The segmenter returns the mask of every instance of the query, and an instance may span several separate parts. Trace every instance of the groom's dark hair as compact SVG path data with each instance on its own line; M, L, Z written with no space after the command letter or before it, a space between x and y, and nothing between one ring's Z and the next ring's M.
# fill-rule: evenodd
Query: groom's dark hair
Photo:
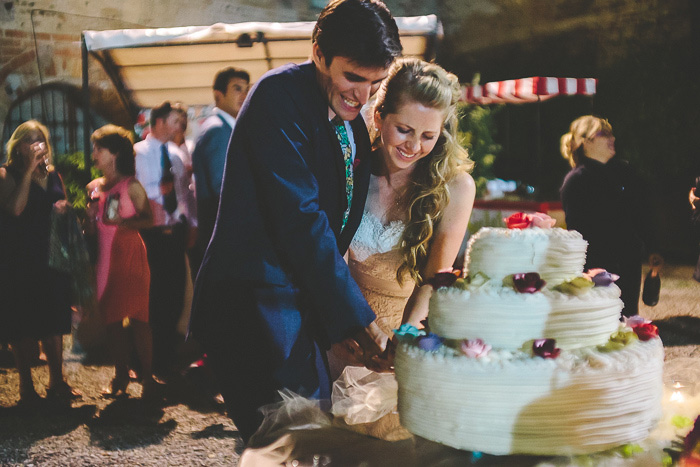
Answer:
M380 0L331 0L320 14L313 31L312 41L317 43L328 65L330 65L334 57L339 56L347 58L364 67L388 67L402 52L402 47L396 23L387 7Z

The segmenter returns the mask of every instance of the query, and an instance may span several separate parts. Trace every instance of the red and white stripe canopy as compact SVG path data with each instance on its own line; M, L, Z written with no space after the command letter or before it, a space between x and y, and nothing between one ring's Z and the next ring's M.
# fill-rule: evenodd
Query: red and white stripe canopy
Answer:
M530 77L526 78L487 83L482 85L472 86L466 86L463 90L463 101L471 104L475 104L526 103L536 102L562 95L596 95L597 79L591 78Z

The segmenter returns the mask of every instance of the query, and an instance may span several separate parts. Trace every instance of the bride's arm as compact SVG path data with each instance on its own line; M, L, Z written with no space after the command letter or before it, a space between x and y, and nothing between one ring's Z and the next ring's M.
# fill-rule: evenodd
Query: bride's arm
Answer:
M473 178L464 171L448 184L450 196L450 201L446 207L443 216L432 238L426 264L421 274L426 280L432 278L437 272L451 272L466 233L475 197L475 184ZM428 304L432 291L432 286L427 284L420 286L416 286L405 307L402 322L411 324L417 327L421 327L421 323L428 315Z

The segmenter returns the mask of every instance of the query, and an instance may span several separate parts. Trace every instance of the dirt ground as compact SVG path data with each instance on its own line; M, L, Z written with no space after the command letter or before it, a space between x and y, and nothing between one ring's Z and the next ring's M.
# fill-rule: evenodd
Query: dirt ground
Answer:
M66 374L68 382L83 392L83 399L74 403L70 409L47 409L41 413L25 414L16 409L18 378L8 351L0 350L0 466L32 466L229 466L237 464L243 447L235 427L203 389L209 386L206 378L194 372L185 376L169 389L163 404L155 406L142 405L135 397L124 400L107 400L99 394L112 378L113 370L105 360L85 361L82 356L71 352L69 337L66 342ZM640 314L653 320L658 327L666 349L666 361L687 357L700 359L700 284L691 279L693 267L685 265L666 265L662 271L662 286L659 304L654 307L641 306ZM34 371L37 390L43 396L48 377L46 365L38 364ZM130 396L138 396L140 389L138 383L129 386Z

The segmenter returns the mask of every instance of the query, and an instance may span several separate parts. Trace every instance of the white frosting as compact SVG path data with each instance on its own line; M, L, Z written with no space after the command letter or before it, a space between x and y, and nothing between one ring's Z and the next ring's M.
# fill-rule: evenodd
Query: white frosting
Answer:
M447 345L433 352L423 351L407 339L398 347L395 363L397 380L399 384L399 411L402 425L414 434L458 448L499 455L512 454L567 455L586 454L644 440L660 418L662 389L663 347L658 337L646 342L637 341L620 350L607 352L598 350L620 326L620 289L616 286L594 287L578 296L559 292L552 288L582 274L587 244L579 233L560 229L507 229L483 228L470 239L467 251L467 271L475 280L465 287L445 287L434 292L430 302L429 325L431 332L448 339L481 339L493 348L486 357L468 358ZM548 285L534 294L516 292L512 287L504 287L503 279L511 274L538 272ZM556 360L530 356L531 340L551 337L562 351Z
M452 339L482 339L493 347L511 350L519 349L523 344L535 339L546 338L556 339L558 348L568 349L605 344L618 327L621 307L620 289L614 285L593 288L578 297L547 289L533 294L519 293L513 289L488 283L478 287L469 286L466 291L452 287L439 289L432 294L430 305L429 323L431 331L440 336Z
M545 229L537 228L520 229L482 228L469 239L467 250L467 268L469 275L480 271L493 281L499 283L507 276L518 273L538 272L543 279L551 286L570 280L582 272L585 262L587 243L578 232L564 230L560 228Z
M500 455L512 454L565 455L586 454L644 440L661 417L663 347L659 338L645 342L636 341L620 351L601 352L592 348L563 353L556 359L533 358L521 352L493 351L485 358L468 358L445 346L435 352L424 351L409 343L402 343L398 348L395 362L397 379L399 384L398 405L402 425L415 434L456 448Z

